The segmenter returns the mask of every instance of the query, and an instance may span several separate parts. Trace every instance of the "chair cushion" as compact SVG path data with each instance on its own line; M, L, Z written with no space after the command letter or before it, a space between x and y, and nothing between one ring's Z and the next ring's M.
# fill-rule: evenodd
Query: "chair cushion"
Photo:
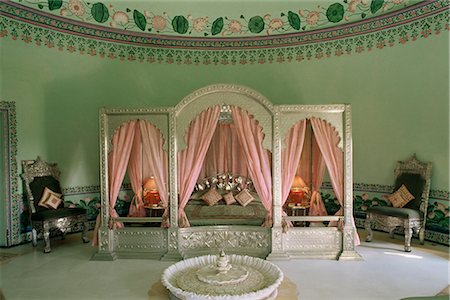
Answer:
M29 184L34 200L36 201L35 203L41 199L44 193L44 191L46 187L52 191L59 194L62 194L60 184L58 180L51 176L44 176L42 177L35 177L33 181ZM38 211L42 210L46 210L46 208L36 205L35 206L36 210Z
M420 214L418 210L411 209L407 208L399 208L389 207L373 206L375 207L370 207L367 209L367 213L372 213L380 215L384 215L389 216L403 218L405 219L410 218L420 218Z
M403 185L405 185L409 192L416 198L412 200L405 205L404 208L409 208L418 210L420 207L420 202L421 204L423 190L425 186L425 180L420 174L410 173L403 173L397 177L395 182L394 191L396 191Z
M49 210L47 209L39 211L34 214L32 214L31 219L34 221L43 221L52 219L78 215L87 214L87 210L82 208L60 208L58 209L53 209Z
M392 206L396 208L400 208L404 207L407 203L415 198L408 190L404 184L400 188L393 193L389 195L384 196L384 198L391 202Z

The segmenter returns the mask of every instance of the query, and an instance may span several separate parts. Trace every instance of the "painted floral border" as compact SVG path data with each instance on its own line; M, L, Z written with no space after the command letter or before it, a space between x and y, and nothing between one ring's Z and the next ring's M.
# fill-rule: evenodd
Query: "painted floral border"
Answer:
M8 141L9 147L9 156L4 159L8 160L9 172L9 191L11 203L9 203L11 214L10 218L11 228L11 232L8 233L7 240L8 246L14 245L20 243L20 230L19 228L21 208L21 199L18 192L18 176L17 153L17 140L18 142L17 134L16 107L14 101L0 101L0 109L8 111L9 125L8 132L2 133L2 137ZM7 202L7 199L3 200Z
M171 14L166 11L158 12L149 8L145 9L130 6L123 2L113 2L109 1L97 2L89 2L81 0L15 0L16 3L69 19L112 28L117 28L129 31L133 31L169 35L215 37L255 36L272 35L314 30L366 19L413 5L424 0L339 0L330 5L310 4L306 8L305 3L298 3L302 6L293 6L285 11L268 12L248 15L241 13L237 15L197 16L187 13L181 13Z
M135 61L152 63L222 65L227 65L301 61L361 52L382 49L388 46L400 45L449 30L449 0L436 0L434 1L425 1L407 8L359 22L314 31L280 35L272 37L234 38L223 39L213 38L187 38L148 34L142 34L121 30L106 30L101 27L62 18L29 8L19 7L13 2L0 2L0 37L9 37L14 40L21 40L28 44L43 45L63 51L126 61Z

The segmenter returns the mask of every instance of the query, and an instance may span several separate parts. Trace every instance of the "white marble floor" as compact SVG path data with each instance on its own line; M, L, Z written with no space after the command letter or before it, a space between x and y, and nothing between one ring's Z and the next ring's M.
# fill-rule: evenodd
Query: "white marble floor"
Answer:
M305 260L275 262L289 279L297 285L298 299L307 300L374 299L399 299L407 297L430 296L437 294L449 285L449 248L428 242L423 246L414 238L412 252L408 253L403 252L403 239L399 236L392 240L385 233L376 233L372 243L363 242L357 249L363 259L362 261ZM42 242L35 248L28 244L10 248L0 249L0 253L16 253L21 255L0 264L0 287L7 300L20 299L149 299L149 291L154 284L159 281L163 270L174 262L147 260L129 260L123 259L110 262L89 261L95 250L88 244L82 244L78 234L72 234L64 241L52 239L52 253L46 255L42 251ZM361 231L361 240L365 239L365 232Z

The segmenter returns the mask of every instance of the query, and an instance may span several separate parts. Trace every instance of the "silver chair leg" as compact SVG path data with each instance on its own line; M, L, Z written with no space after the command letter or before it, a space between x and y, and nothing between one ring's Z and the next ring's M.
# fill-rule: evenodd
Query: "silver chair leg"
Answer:
M89 240L87 236L88 228L88 222L86 221L84 221L83 224L82 239L83 243L89 243Z
M48 223L49 222L44 222L43 225L44 244L45 243L44 249L44 253L49 253L51 252L50 241L50 230L49 232L50 227Z
M404 230L405 234L405 252L411 252L411 243L412 233L413 231L411 227L407 226L406 225Z
M422 243L422 246L425 242L425 229L423 226L421 229L420 227L419 234L419 239L421 245Z
M368 214L365 221L365 228L367 232L366 242L371 242L373 237L373 233L371 227L371 216L372 215Z
M32 231L32 243L33 247L36 247L37 245L37 233L36 229L33 228Z

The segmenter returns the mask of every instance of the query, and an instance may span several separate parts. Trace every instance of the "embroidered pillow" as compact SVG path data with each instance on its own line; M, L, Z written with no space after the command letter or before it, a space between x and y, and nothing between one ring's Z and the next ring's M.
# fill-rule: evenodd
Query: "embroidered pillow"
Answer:
M213 189L211 189L202 196L202 200L203 200L210 206L211 206L215 205L218 201L222 199L222 197L217 191L214 187Z
M62 201L62 199L53 194L51 194L45 203L45 204L48 208L57 209L60 204Z
M393 207L400 208L401 208L407 204L407 203L415 198L409 191L404 184L398 190L391 194L383 197L385 198L392 203Z
M57 193L46 187L45 187L44 191L40 200L38 204L38 206L40 206L44 207L49 208L46 203L48 199L51 195L55 195L57 198L61 198L62 194L58 193Z
M232 192L229 192L223 196L224 200L226 203L226 205L230 205L234 203L236 203L236 199L234 197Z
M255 199L249 192L247 189L244 189L234 197L236 200L240 204L245 207L247 205L253 200Z

